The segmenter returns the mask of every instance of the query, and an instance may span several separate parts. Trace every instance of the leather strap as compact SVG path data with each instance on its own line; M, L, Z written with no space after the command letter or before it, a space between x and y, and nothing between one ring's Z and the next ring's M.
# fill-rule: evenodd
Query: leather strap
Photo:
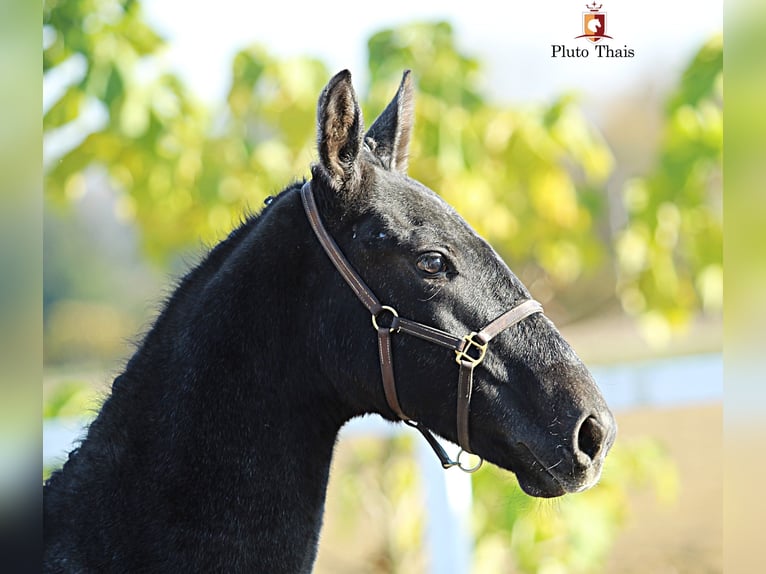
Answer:
M455 350L462 350L464 343L464 339L442 331L434 327L425 325L405 318L399 318L398 323L398 330L425 340L435 344Z
M310 187L310 183L306 182L301 190L301 196L305 211L312 228L320 243L336 268L357 297L372 314L377 315L383 308L379 301L367 286L359 275L351 266L334 240L329 234L321 221L316 202Z
M521 303L494 320L480 331L476 336L487 344L490 341L501 332L532 314L543 312L543 307L538 301L530 299Z
M439 458L444 468L458 466L466 472L474 472L481 464L469 468L462 465L459 455L457 461L452 461L429 430L407 416L401 406L396 389L391 343L391 334L403 332L441 346L453 349L457 355L457 362L460 366L458 385L457 418L458 441L463 451L470 452L470 404L473 388L473 371L483 361L489 342L501 332L534 313L544 312L541 304L533 300L527 300L498 317L477 333L459 337L431 326L398 316L395 309L381 304L379 300L349 263L337 244L324 227L309 182L301 187L301 199L312 229L332 263L360 301L371 314L374 328L377 332L380 367L385 397L388 405L399 418L422 433ZM380 325L378 321L386 313L393 314L389 325Z
M388 405L397 415L402 420L406 421L411 420L402 410L396 390L391 348L391 333L389 328L379 327L378 332L379 354L382 380L385 395Z
M470 421L470 406L473 387L473 372L475 368L481 361L475 361L459 360L460 367L458 387L457 422L457 428L459 444L466 451L471 453L469 425ZM543 312L542 304L534 300L526 300L494 320L473 337L486 345L501 332L519 322L534 313Z
M470 404L473 386L473 372L474 368L472 363L461 362L458 381L457 420L457 427L458 441L461 447L468 452L472 452L470 445L469 423L470 419Z

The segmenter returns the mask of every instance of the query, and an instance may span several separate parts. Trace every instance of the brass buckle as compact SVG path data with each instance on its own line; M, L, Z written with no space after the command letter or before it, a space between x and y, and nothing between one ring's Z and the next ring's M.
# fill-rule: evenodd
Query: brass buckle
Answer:
M393 316L389 330L390 333L395 333L398 329L398 319L399 315L395 309L389 306L383 305L377 313L372 315L372 323L376 331L380 330L377 319L379 315L385 311L387 311L393 315Z
M463 337L464 344L463 348L459 350L455 350L456 356L456 361L460 366L465 362L470 363L472 368L478 366L484 359L487 349L488 343L484 343L474 338L479 334L473 332Z

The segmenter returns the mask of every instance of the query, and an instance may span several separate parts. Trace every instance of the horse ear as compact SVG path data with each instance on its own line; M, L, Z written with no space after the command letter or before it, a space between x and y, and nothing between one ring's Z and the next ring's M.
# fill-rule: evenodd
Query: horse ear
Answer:
M357 160L363 141L363 119L351 81L351 74L347 69L335 75L329 82L319 97L317 114L318 128L317 132L320 166L333 188L338 191L354 188L359 180L359 172Z
M410 70L405 70L399 88L395 96L385 109L372 125L367 133L366 137L374 141L370 147L389 169L406 173L408 164L408 152L414 120L414 93Z

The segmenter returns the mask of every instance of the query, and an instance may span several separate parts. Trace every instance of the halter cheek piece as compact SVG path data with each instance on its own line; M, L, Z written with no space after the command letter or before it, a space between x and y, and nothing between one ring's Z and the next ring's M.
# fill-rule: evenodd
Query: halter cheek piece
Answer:
M489 342L501 332L534 313L543 312L542 304L534 300L526 300L498 317L480 331L459 337L430 326L399 316L394 308L382 304L352 267L322 223L310 184L306 181L301 190L301 197L306 214L313 230L324 250L340 274L358 298L371 314L372 324L378 335L379 357L384 391L387 402L392 411L407 424L419 430L433 449L445 469L456 466L467 472L474 472L482 465L482 458L475 466L467 467L460 462L463 452L472 453L469 438L469 424L470 404L473 387L473 370L484 361ZM455 351L459 370L457 412L457 436L461 450L456 460L452 460L428 429L405 414L398 400L394 376L391 347L391 335L400 331Z

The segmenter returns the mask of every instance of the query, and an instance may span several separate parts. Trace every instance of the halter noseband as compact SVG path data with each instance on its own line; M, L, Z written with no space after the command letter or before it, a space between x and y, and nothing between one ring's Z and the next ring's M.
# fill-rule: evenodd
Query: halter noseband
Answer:
M490 341L503 331L534 313L543 312L542 304L530 298L496 318L480 331L459 337L436 328L399 316L394 308L382 304L350 264L322 223L310 183L306 181L301 190L301 199L310 224L321 245L340 274L358 298L371 314L373 327L377 332L381 373L386 401L394 413L407 424L419 430L433 449L445 469L456 466L467 472L474 472L482 465L482 458L474 467L465 467L460 461L463 452L471 453L469 437L469 419L474 369L483 362ZM457 412L457 435L461 450L456 460L452 460L428 429L405 414L398 400L394 375L391 347L391 334L403 332L455 351L459 369ZM386 315L390 316L388 324L382 324Z

